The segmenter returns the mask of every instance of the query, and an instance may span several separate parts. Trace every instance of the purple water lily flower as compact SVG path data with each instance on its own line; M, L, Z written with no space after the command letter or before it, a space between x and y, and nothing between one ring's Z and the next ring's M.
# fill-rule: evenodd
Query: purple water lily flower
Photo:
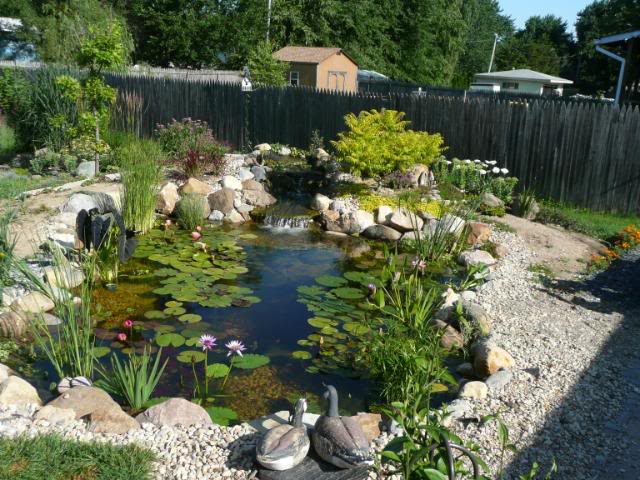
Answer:
M203 351L206 351L214 349L213 348L216 344L217 338L214 336L206 334L204 334L199 338L199 342L202 347Z
M246 350L246 348L243 343L237 340L232 340L225 345L229 351L227 355L228 356L235 354L242 356L242 352Z

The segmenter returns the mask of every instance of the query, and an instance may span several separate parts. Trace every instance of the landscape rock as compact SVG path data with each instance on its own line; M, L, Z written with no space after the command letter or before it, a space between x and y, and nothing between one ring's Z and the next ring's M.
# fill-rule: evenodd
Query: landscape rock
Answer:
M257 165L252 167L251 168L251 172L254 176L254 180L261 182L265 181L267 178L267 173L265 167Z
M72 213L76 215L82 210L88 211L95 208L98 208L98 204L94 197L90 195L81 193L74 193L61 208L61 212L65 213L66 212Z
M479 198L481 206L488 209L503 208L505 203L499 198L493 194L488 192L483 192Z
M14 374L13 370L9 367L5 365L0 363L0 384L9 378L9 376L14 375Z
M482 244L486 242L490 238L492 231L491 226L487 224L479 222L468 222L469 230L468 241L471 245Z
M520 201L521 201L521 196L516 196L513 201L512 206L512 212L516 215L531 221L536 218L540 211L540 207L537 201L533 198L527 212L523 211Z
M485 383L487 386L491 394L496 394L503 390L508 384L511 380L513 376L512 372L509 370L499 370L485 379Z
M469 301L463 301L462 303L464 316L476 329L480 336L488 336L491 330L492 324L490 316L482 306L476 303Z
M461 389L459 393L459 398L465 398L477 400L481 400L487 397L488 391L488 387L484 382L478 381L471 381L464 384Z
M65 409L70 409L74 411L76 419L80 419L89 415L95 411L121 407L103 390L91 386L89 387L71 388L63 394L51 401L48 405L58 408Z
M195 178L191 177L180 187L180 192L182 195L191 193L206 196L210 194L214 191L213 187L207 183L206 183Z
M444 349L449 350L462 348L464 345L464 339L461 333L450 325L445 322L441 320L434 320L434 325L439 329L444 330L444 332L440 338L440 344Z
M81 243L77 237L75 230L70 228L64 229L59 229L54 232L49 233L48 240L52 241L65 250L70 249L74 249L82 246Z
M450 214L444 214L439 221L441 224L441 228L445 228L449 233L456 234L460 234L463 230L465 226L465 221L460 217Z
M408 172L412 187L419 187L428 186L429 182L429 169L427 165L421 164L415 164Z
M70 212L63 212L65 213L60 213L51 218L51 222L55 224L56 223L62 224L69 228L75 228L76 224L77 214Z
M405 209L396 209L388 219L388 225L401 232L405 232L422 229L424 222L420 217L413 213L412 213Z
M246 191L251 190L260 191L264 191L264 186L259 182L255 180L250 179L242 182L242 189Z
M366 437L370 443L381 434L382 417L381 414L375 413L360 413L360 412L356 415L350 417L357 422L361 426Z
M26 315L17 313L11 310L0 312L0 336L6 338L20 338L24 336L27 331Z
M223 188L213 193L208 196L208 200L211 211L217 210L221 212L225 215L233 210L234 206L234 190L227 188Z
M76 175L80 177L87 178L91 178L95 177L96 173L96 165L95 161L83 161L78 164L76 171Z
M210 221L217 222L222 222L224 219L224 213L218 210L213 210L209 216L208 218Z
M480 342L474 349L474 370L478 378L485 378L503 369L506 370L513 368L515 365L515 360L508 352L501 348L489 343Z
M121 174L117 172L116 173L106 174L105 177L106 180L112 182L116 183L121 181Z
M64 409L55 407L50 405L46 405L35 414L34 419L36 421L41 421L43 420L56 425L61 425L75 421L75 412L70 409Z
M224 222L235 224L242 223L246 222L244 217L241 213L234 209L225 215Z
M254 175L249 168L243 167L239 169L238 168L237 177L240 182L243 182L254 179Z
M332 200L328 197L319 193L316 193L311 202L310 207L311 209L319 211L323 211L328 210L331 204Z
M266 207L271 205L277 202L276 198L267 192L265 191L252 190L244 192L244 198L245 202L256 207Z
M35 388L26 381L19 377L11 375L0 384L0 405L15 405L36 404L41 405L42 402Z
M156 206L156 210L157 210L166 215L172 214L175 208L176 204L179 200L180 196L178 192L178 188L176 184L172 182L166 182L160 189L157 197Z
M43 316L43 320L45 324L45 325L52 326L56 326L62 324L62 320L54 315L53 315L49 313L44 313Z
M458 262L463 265L467 266L483 264L489 266L496 264L497 260L491 256L488 252L481 250L468 250L460 253L458 257Z
M234 190L242 190L242 181L235 177L230 175L226 175L222 177L222 179L221 184L223 188L228 188Z
M51 311L55 306L53 301L49 297L39 292L35 291L28 293L24 296L14 301L10 307L15 311L20 311L20 312L36 314Z
M84 280L84 274L80 269L68 263L59 267L49 266L44 267L42 272L45 279L51 287L56 287L70 289L79 286Z
M137 430L141 428L140 424L133 418L127 414L119 407L107 409L99 409L92 412L88 418L89 422L87 428L89 432L96 433L123 434L133 430Z
M267 143L262 143L260 144L259 144L254 147L254 151L256 150L262 153L263 152L270 152L272 149L271 145Z
M212 421L208 413L201 406L182 398L171 398L163 402L153 406L137 416L136 419L140 424L151 423L157 426L169 426L173 427L178 425L187 426L210 425Z
M389 226L389 218L393 215L394 210L390 207L386 205L382 205L377 208L376 213L375 219L376 223Z
M361 233L363 231L367 228L375 224L374 218L373 214L364 210L358 210L349 215L353 217L355 225L358 231L357 233Z
M402 235L401 233L394 229L384 225L372 225L363 231L362 234L365 238L376 240L381 240L396 241L400 239Z
M474 367L473 369L473 364L469 362L464 362L462 363L456 367L456 372L460 374L462 376L466 378L475 378Z
M414 241L414 242L418 240L423 237L417 232L415 231L411 231L403 234L400 240L402 242L410 241Z

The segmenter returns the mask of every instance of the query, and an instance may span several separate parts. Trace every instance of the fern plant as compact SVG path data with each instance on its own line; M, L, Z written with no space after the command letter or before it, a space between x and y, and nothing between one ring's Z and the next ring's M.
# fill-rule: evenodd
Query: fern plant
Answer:
M345 116L347 131L339 133L339 141L332 141L336 154L337 159L347 165L351 172L366 177L377 177L398 170L405 170L417 163L430 164L444 151L442 137L438 134L431 134L406 129L410 122L403 120L405 113L396 111L384 109L380 111L375 110L363 111L357 116L351 113Z

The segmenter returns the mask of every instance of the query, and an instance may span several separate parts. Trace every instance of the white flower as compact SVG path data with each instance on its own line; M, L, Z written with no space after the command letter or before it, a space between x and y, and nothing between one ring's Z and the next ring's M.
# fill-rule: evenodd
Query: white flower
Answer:
M496 165L497 163L497 161L493 160L491 161L487 161L485 162L489 165Z
M471 162L471 160L467 159L465 160L464 161L465 164L470 164Z
M450 165L453 163L451 161L447 160L444 162L448 165Z
M500 173L500 169L497 167L493 167L492 169L492 173L496 174Z
M487 171L483 169L480 169L479 171L480 175L486 175Z
M501 171L501 173L505 175L510 172L509 171L507 168L503 168L499 170Z
M482 162L478 159L476 159L475 158L474 163L479 164L477 163L481 163Z

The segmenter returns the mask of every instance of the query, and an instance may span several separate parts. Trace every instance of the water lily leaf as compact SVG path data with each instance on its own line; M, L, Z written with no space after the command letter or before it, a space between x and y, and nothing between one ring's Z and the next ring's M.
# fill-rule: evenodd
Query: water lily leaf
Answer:
M201 351L191 350L187 350L179 353L176 358L179 361L185 363L191 363L193 358L193 361L198 362L204 361L205 357L205 353Z
M320 371L318 367L316 366L310 366L305 369L305 371L308 373L314 374L319 372Z
M206 410L210 417L213 423L223 426L228 426L231 420L235 420L239 417L236 412L228 408L224 407L208 407Z
M313 346L316 344L306 339L301 339L297 341L297 343L299 346L308 347Z
M205 307L212 308L223 308L231 306L231 298L227 296L222 297L212 297L205 300L200 300L199 304Z
M316 297L318 297L325 293L324 289L320 287L315 285L311 286L307 286L303 285L297 288L297 292L301 294Z
M149 319L162 319L166 318L166 316L162 311L156 310L153 310L145 312L144 316Z
M154 330L159 333L166 333L175 331L175 327L170 325L159 325L161 326L154 327Z
M185 342L185 338L181 335L176 333L171 332L169 333L164 333L157 335L155 340L157 344L163 347L169 346L178 347L182 346Z
M364 335L370 331L370 328L366 326L356 322L349 322L342 325L343 329L349 333L356 336Z
M346 287L341 287L343 288L338 288L331 290L332 294L340 298L347 299L360 299L364 297L362 291L356 288Z
M200 315L194 314L185 314L178 317L178 318L181 322L188 323L195 323L199 322L203 319Z
M359 272L352 271L344 273L344 277L350 281L362 284L364 287L371 283L376 284L376 278L369 274L365 272Z
M270 361L269 357L263 355L255 354L245 354L241 356L234 357L233 366L238 368L245 369L253 369L261 367L267 365Z
M334 326L338 323L333 320L327 319L328 318L317 317L313 317L307 320L307 322L312 326L317 328L321 328L329 326Z
M298 350L300 351L296 351L292 352L292 357L296 359L300 359L305 360L312 358L312 356L309 352Z
M99 347L94 347L93 352L95 358L100 358L106 356L111 350L112 349L106 346L97 346Z
M338 331L335 327L331 326L324 326L320 331L322 334L327 335L333 335L337 333L338 333Z
M178 306L176 307L170 307L163 310L163 311L166 315L170 315L177 316L182 315L186 313L186 309L182 307Z
M173 301L173 300L165 303L165 307L171 308L176 307L181 307L183 304L181 302Z
M251 303L252 304L260 303L261 301L261 299L259 297L255 296L246 296L242 298L244 300Z
M348 283L344 278L335 276L327 275L321 275L323 276L316 277L315 280L318 284L328 287L339 287Z
M206 372L208 378L220 378L224 377L229 373L230 369L226 364L219 363L215 363L208 366Z
M196 346L200 344L199 336L194 336L196 337L190 337L185 340L185 345L188 346L192 346L190 347Z
M171 277L177 274L178 273L175 269L169 268L161 268L154 271L153 274L154 275L158 277Z

